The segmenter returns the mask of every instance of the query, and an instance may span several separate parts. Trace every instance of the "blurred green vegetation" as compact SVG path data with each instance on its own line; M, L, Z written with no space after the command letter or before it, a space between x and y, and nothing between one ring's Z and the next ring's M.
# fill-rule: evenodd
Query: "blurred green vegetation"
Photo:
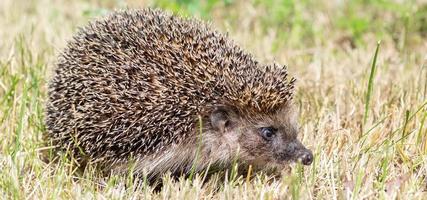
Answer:
M427 4L421 5L412 0L406 1L374 0L355 0L351 1L342 1L340 7L331 10L329 18L334 19L330 28L337 29L347 32L349 37L354 45L364 45L362 38L365 34L372 33L380 38L387 34L391 33L391 37L403 48L408 42L416 41L417 37L426 37L427 35ZM328 10L327 5L321 5L328 2L304 0L300 1L292 0L252 0L253 7L259 7L265 10L265 15L261 15L262 29L266 32L270 29L276 29L278 34L276 40L276 47L286 44L296 45L295 42L300 43L304 41L308 44L313 43L318 37L327 38L324 34L323 27L316 27L310 17L316 9L321 10ZM226 7L231 7L238 2L231 0L208 0L204 1L190 0L161 0L154 2L154 6L173 11L173 12L188 15L196 15L209 20L215 8L226 9ZM229 16L224 17L228 19L233 19L233 12L226 12ZM416 37L415 39L411 41L412 37Z
M216 11L220 12L225 22L233 26L241 22L241 18L236 17L238 12L244 14L248 12L248 7L242 7L238 5L249 3L252 7L262 11L256 16L263 35L271 31L275 32L275 41L272 47L273 52L286 46L295 48L302 47L306 48L330 38L329 32L335 32L340 31L345 33L342 39L350 43L352 47L365 45L363 38L367 35L373 35L379 40L386 36L395 41L398 49L403 49L409 44L416 43L427 37L427 3L423 4L414 0L402 1L378 0L356 0L335 2L333 6L328 5L328 1L296 0L252 0L244 2L237 0L159 0L149 2L149 6L162 8L186 16L196 16L206 20L211 20ZM102 2L111 8L128 7L128 1L116 0L107 0ZM109 10L101 7L94 10L87 10L84 14L90 17L104 14ZM328 14L324 17L328 19L326 24L318 23L320 19L316 19L320 13Z

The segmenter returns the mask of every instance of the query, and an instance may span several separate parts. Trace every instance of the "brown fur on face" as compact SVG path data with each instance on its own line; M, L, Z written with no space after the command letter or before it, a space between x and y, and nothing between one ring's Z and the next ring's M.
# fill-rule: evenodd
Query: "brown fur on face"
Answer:
M222 123L224 127L224 131L220 132L223 138L228 138L223 141L233 141L230 144L230 151L236 152L241 161L247 164L261 167L266 166L282 168L284 164L294 161L299 161L306 165L311 164L313 157L312 152L304 147L297 138L298 128L296 117L296 112L291 105L287 105L273 114L253 113L253 115L247 116L240 115L232 109L227 109L220 111L227 114ZM270 127L276 130L273 137L267 140L262 135L262 128Z

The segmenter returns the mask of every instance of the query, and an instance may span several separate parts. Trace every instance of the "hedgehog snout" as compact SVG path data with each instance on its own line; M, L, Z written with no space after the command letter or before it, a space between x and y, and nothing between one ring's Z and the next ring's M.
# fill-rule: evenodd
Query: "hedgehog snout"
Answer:
M303 146L298 140L288 142L284 147L283 151L280 154L280 158L283 160L287 160L296 161L301 163L304 165L309 165L312 163L313 159L313 155L311 151Z

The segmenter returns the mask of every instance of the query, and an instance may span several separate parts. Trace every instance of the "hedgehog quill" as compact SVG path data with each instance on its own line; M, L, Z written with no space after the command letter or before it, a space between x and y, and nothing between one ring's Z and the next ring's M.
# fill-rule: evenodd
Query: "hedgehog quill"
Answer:
M199 172L211 165L229 167L236 156L241 163L259 168L281 168L291 162L298 161L305 165L312 164L313 154L301 144L297 138L297 118L292 103L295 79L288 77L287 68L276 64L266 65L261 64L226 37L198 20L181 18L157 9L137 10L117 11L102 19L95 20L78 32L60 55L52 79L49 84L46 120L48 135L59 149L69 153L80 163L93 163L111 173L126 173L132 162L134 166L133 174L138 175L146 174L149 178L155 178L167 172L182 174L188 174L196 162L195 170Z

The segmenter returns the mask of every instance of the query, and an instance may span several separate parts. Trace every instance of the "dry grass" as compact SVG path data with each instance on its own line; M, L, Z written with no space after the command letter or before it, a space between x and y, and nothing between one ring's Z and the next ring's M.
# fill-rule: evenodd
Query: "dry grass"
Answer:
M152 2L102 0L50 1L0 0L0 197L6 199L35 199L80 198L119 199L126 198L197 199L201 198L232 199L240 198L245 199L387 199L391 198L408 199L427 199L427 193L427 44L427 2L393 2L375 1L368 5L360 1L345 2L339 1L294 1L281 1L277 0L246 2L242 1L204 1L200 4L190 1L179 3L166 1ZM49 148L42 136L45 130L43 122L46 93L46 84L54 64L56 56L79 26L83 26L91 18L118 7L135 7L145 5L155 5L176 11L211 19L212 23L263 61L270 62L274 60L288 65L291 73L298 77L296 103L300 107L301 140L315 152L315 163L308 167L293 165L279 181L260 175L250 180L233 176L224 180L215 177L202 186L200 176L193 181L182 179L173 182L166 175L164 188L158 192L146 185L136 183L129 177L114 177L98 180L96 172L90 169L81 175L74 173L75 165L63 157L57 162L46 162L43 156L49 154ZM372 65L378 40L381 40L376 65Z

